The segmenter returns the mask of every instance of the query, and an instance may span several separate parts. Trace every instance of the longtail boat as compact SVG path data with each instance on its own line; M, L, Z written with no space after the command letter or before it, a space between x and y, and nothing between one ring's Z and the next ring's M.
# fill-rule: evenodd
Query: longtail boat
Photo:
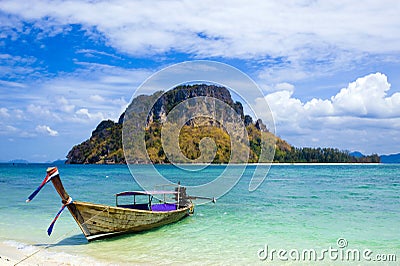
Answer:
M38 188L30 195L26 201L29 202L34 198L45 184L51 181L54 187L60 196L62 201L62 207L52 222L47 232L50 236L54 225L63 210L66 206L88 241L124 234L143 231L155 228L176 222L186 217L194 212L194 205L189 196L187 196L185 187L179 185L172 190L152 191L127 191L116 194L116 206L112 206L78 201L72 199L65 190L60 178L58 169L54 167L47 168L47 175ZM134 201L127 204L119 204L118 198L132 196ZM136 198L140 196L145 197L149 200L144 203L137 202ZM172 196L175 201L171 203L166 201L166 195ZM162 195L165 200L152 200L157 195Z

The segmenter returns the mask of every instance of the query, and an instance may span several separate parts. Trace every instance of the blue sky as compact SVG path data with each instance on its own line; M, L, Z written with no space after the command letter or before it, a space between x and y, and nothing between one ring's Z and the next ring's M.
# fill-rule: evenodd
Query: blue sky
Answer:
M277 134L295 146L332 147L369 153L387 154L400 152L400 17L400 3L396 1L264 1L195 1L36 1L0 1L0 143L2 150L0 161L23 158L35 163L64 158L70 148L88 138L95 127L103 119L117 119L131 99L135 89L153 73L171 64L198 59L214 60L232 65L250 76L261 88L274 114ZM257 106L258 99L254 99L255 108L262 113L265 106Z

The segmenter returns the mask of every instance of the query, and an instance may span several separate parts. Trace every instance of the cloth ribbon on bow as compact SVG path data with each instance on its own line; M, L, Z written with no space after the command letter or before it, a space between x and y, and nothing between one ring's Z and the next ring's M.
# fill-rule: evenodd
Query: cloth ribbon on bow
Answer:
M55 223L67 205L71 204L73 201L71 197L69 197L67 202L62 205L61 209L60 209L47 230L48 236L50 236L52 232L53 228L55 224Z
M55 168L50 169L46 176L42 182L34 192L30 195L26 201L28 203L32 200L47 183L51 181L52 178L58 175L59 175L58 169L54 167Z

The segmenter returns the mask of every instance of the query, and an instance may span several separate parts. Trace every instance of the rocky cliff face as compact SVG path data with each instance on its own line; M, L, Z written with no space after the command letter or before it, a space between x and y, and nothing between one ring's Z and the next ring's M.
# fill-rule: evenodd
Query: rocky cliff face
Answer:
M223 87L212 85L201 84L199 85L187 85L179 86L172 90L167 92L160 97L156 102L153 107L150 113L148 118L148 122L164 122L166 117L171 110L177 105L182 102L188 99L198 97L210 97L221 101L227 104L233 108L241 117L243 119L244 116L242 103L238 102L234 102L230 94L229 90Z

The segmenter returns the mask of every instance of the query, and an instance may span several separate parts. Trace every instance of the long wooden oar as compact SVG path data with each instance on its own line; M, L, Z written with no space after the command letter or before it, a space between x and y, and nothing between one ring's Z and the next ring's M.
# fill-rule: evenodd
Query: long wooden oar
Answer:
M216 201L215 197L209 198L211 197L196 196L188 196L188 198L193 200L202 199L209 200L214 203L216 203Z

